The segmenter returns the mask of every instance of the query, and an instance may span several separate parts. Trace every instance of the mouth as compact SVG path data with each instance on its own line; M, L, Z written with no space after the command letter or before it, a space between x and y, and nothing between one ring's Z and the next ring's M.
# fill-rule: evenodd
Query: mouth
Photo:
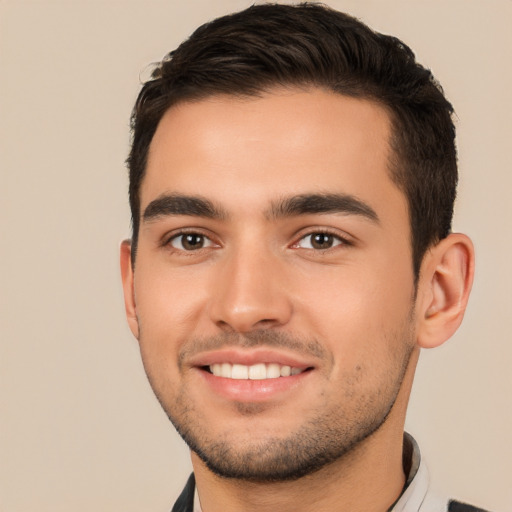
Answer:
M207 353L201 353L188 361L190 366L195 369L202 378L206 388L215 394L231 401L244 402L259 402L282 399L294 390L302 386L307 378L315 373L316 367L310 357L306 359L298 355L287 352L263 348L247 351L229 348Z
M233 364L225 362L212 364L202 368L216 377L221 377L236 380L256 380L277 379L283 377L288 377L298 375L310 369L306 368L293 367L288 365L283 365L276 363L259 363L251 365L237 364Z

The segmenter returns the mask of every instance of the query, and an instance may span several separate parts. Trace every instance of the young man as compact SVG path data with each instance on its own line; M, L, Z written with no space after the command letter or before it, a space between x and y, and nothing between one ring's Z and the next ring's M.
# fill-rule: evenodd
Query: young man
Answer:
M133 239L122 244L121 262L128 322L139 343L146 373L160 403L191 450L194 473L172 510L213 512L248 511L474 511L479 509L434 495L415 440L404 432L405 413L420 349L439 346L455 332L462 319L473 279L473 247L466 235L450 233L457 174L452 108L428 70L416 63L411 50L395 38L378 34L349 16L318 5L298 5L259 5L204 25L158 66L139 96L132 117L133 140L129 160Z

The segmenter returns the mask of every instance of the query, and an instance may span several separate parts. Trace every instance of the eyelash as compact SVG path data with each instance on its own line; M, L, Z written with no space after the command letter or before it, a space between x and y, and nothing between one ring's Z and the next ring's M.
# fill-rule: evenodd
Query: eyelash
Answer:
M203 249L207 249L213 247L219 247L219 244L215 243L212 238L199 230L189 229L191 230L183 230L168 237L163 241L162 246L167 247L173 251L178 251L181 253L187 253L191 254L199 252ZM309 237L312 237L316 235L324 235L333 239L333 245L327 248L301 247L304 249L320 253L325 252L340 246L352 246L353 242L346 237L342 236L338 233L326 228L320 228L302 234L291 246L291 248L301 249L300 243ZM188 250L184 248L176 247L171 244L173 242L181 238L182 239L181 246L183 247L183 238L188 235L191 235L202 238L208 245L193 249Z
M163 240L162 246L167 247L174 251L178 251L182 253L194 253L199 251L199 250L211 247L217 245L212 239L212 238L199 230L189 229L191 230L183 230L173 234ZM197 249L193 250L187 250L183 248L180 248L172 246L172 242L177 240L181 238L182 240L181 246L183 247L183 239L188 235L192 236L201 237L204 241L209 243L206 247L203 246Z
M352 246L353 242L346 237L340 235L339 233L327 228L318 228L320 229L315 229L301 235L299 239L291 246L293 247L300 248L299 243L309 237L312 237L316 235L326 235L333 238L336 243L330 247L323 249L316 249L313 247L304 248L304 249L320 253L328 251L335 248L339 246Z

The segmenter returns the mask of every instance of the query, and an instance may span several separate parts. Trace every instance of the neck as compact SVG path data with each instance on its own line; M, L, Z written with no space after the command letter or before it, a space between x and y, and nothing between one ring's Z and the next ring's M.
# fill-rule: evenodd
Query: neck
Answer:
M291 482L257 483L222 478L212 474L194 454L192 458L201 505L203 512L268 512L278 510L284 512L330 511L334 510L356 512L381 512L388 509L398 497L403 489L405 478L402 467L402 435L376 448L378 434L363 443L342 461L338 461L312 474Z
M199 458L196 454L192 453L192 460L202 512L273 512L277 509L281 512L330 512L334 510L342 512L382 512L389 509L402 493L405 482L402 457L403 449L403 431L407 404L418 354L413 354L402 388L386 421L378 430L337 461L311 474L294 481L286 482L257 483L220 477L212 473Z

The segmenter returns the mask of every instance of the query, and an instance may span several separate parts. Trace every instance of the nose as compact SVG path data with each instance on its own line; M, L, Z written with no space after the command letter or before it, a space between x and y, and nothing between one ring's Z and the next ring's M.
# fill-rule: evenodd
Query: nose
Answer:
M211 319L222 331L244 333L255 330L273 328L283 326L290 321L293 310L291 298L287 291L284 264L277 255L255 250L253 243L251 249L246 251L238 251L225 259L216 276L210 311Z

